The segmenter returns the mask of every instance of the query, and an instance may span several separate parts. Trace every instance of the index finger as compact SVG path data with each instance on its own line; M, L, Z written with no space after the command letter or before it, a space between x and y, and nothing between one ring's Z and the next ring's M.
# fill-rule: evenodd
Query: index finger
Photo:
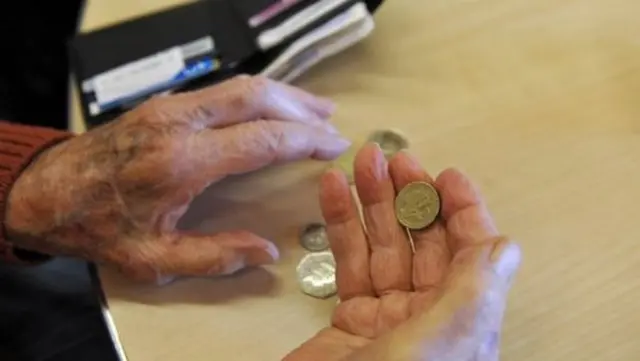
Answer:
M249 121L261 119L268 119L315 124L324 123L333 112L333 105L329 100L320 98L297 88L259 76L254 77L244 75L233 78L217 85L191 92L177 94L163 99L163 109L171 115L184 119L197 128L218 128Z
M198 133L190 141L188 154L192 156L193 168L196 172L197 177L209 183L222 177L229 175L248 173L270 165L312 158L312 159L329 160L335 159L349 147L350 142L336 134L330 133L321 128L303 124L268 120L262 120L215 130L209 130Z

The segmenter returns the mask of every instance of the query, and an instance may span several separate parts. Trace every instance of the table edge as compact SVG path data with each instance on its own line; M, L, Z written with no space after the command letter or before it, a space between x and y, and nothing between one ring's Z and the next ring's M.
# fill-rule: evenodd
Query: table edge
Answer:
M106 296L102 287L102 283L99 276L99 272L97 267L94 263L88 262L87 265L87 269L89 274L91 286L94 294L98 299L100 310L106 327L109 333L115 351L119 360L122 361L129 361L121 341L119 335L115 322L110 312Z

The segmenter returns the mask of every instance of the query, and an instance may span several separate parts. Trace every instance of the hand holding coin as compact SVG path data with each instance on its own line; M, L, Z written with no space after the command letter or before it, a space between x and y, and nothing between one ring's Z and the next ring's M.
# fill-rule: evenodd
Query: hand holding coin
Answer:
M413 157L404 152L397 153L389 162L377 145L367 145L358 152L355 161L355 182L363 213L361 220L345 176L337 170L331 170L323 177L320 195L321 206L331 249L335 258L337 291L340 301L333 313L331 324L287 356L284 361L382 361L392 360L497 361L500 331L508 291L520 260L519 248L500 235L478 190L466 176L455 170L446 170L433 180ZM441 196L441 213L427 228L405 229L396 218L395 202L399 192L415 182L429 184ZM408 233L413 241L416 251L411 249Z

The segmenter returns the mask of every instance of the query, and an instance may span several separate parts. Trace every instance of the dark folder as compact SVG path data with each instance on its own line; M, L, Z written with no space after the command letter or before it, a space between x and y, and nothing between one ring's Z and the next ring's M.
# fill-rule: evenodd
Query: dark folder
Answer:
M285 0L203 0L171 8L76 36L68 45L75 83L79 90L83 116L89 128L108 122L155 94L167 91L178 92L196 89L216 83L238 74L258 74L297 40L325 24L357 3L364 2L371 13L377 9L382 0L359 1L355 0L289 0L290 4L270 16L265 17L259 25L252 23L257 14L263 14ZM335 1L335 6L325 13L313 13L311 22L296 26L273 46L264 49L258 40L261 34L300 15L312 5L322 6L321 1Z

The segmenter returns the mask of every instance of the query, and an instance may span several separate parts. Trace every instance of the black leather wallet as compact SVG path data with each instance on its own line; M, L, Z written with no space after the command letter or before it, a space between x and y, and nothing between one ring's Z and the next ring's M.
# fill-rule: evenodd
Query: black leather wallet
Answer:
M164 92L181 92L196 89L222 81L238 74L262 74L285 81L290 80L319 61L340 51L365 36L372 28L371 14L381 5L381 0L201 0L196 2L168 9L87 33L81 33L71 40L68 46L72 72L80 95L82 112L88 128L108 122L153 95Z

